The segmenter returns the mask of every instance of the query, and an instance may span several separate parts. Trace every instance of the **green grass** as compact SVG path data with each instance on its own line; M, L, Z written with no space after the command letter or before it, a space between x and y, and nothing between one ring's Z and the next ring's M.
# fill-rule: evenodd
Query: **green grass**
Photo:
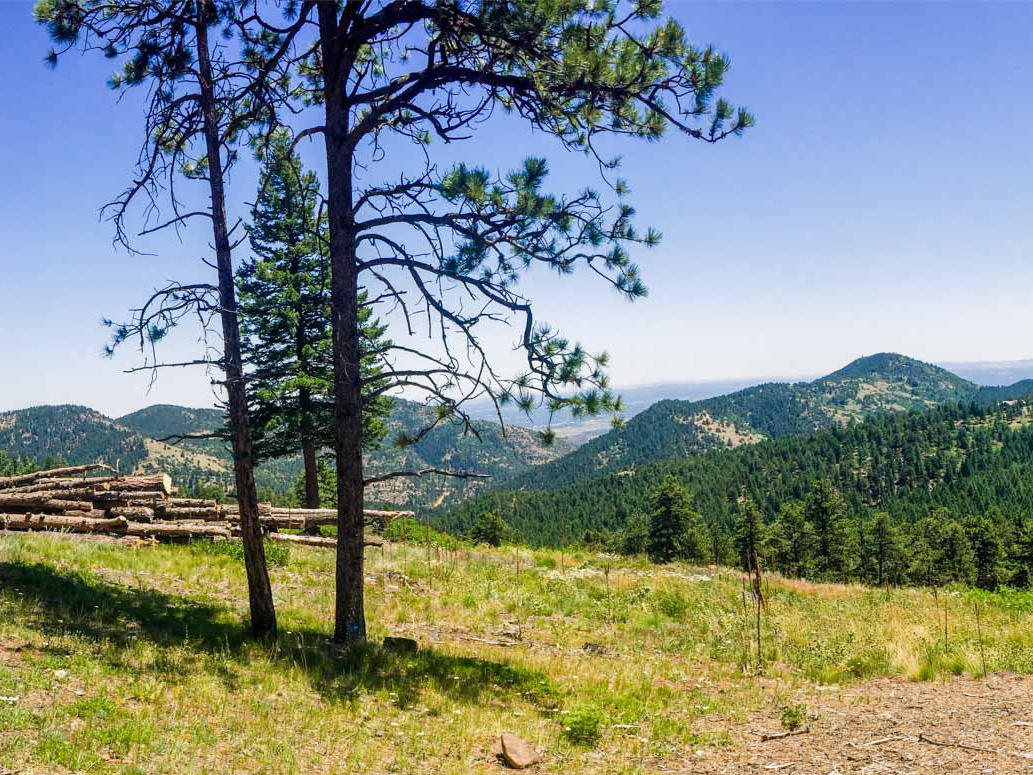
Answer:
M984 656L989 671L1033 672L1033 608L1028 591L930 593L919 590L881 590L770 579L762 628L763 676L742 673L745 648L755 653L753 622L744 620L741 581L732 571L666 566L597 555L462 548L457 551L394 544L367 553L367 606L371 644L345 653L327 644L332 612L333 553L297 546L276 555L272 573L281 631L274 644L258 644L248 638L245 580L240 560L229 547L160 545L137 548L37 534L0 537L0 698L0 726L0 764L16 771L118 773L496 772L493 744L503 730L520 735L546 754L550 771L577 773L650 772L699 748L731 745L727 731L764 707L778 719L794 689L892 676L915 680L942 680L958 673L981 675ZM415 637L422 647L410 654L381 649L377 642L389 633ZM980 650L973 609L978 603L983 644ZM943 606L947 601L949 641L943 642Z

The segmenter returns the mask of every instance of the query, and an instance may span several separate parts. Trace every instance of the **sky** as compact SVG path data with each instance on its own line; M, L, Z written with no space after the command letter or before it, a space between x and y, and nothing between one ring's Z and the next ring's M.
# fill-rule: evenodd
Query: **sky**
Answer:
M649 297L630 305L587 275L564 278L534 272L521 287L535 302L537 314L594 351L608 350L615 386L826 373L861 355L892 350L930 361L1000 361L1032 357L1033 156L1028 144L1033 132L1032 4L888 3L695 3L668 0L667 7L696 43L713 43L733 61L722 95L756 113L758 124L743 136L711 147L671 134L659 143L625 142L617 145L641 226L654 225L665 235L660 247L634 255L650 288ZM41 62L50 42L31 20L31 2L0 0L0 69L0 304L0 411L47 403L78 403L116 416L155 402L212 405L211 379L199 371L166 371L152 386L147 375L123 373L139 361L131 351L104 360L102 317L119 318L167 280L210 279L199 257L208 254L203 229L139 242L152 256L130 255L112 245L112 226L99 218L99 209L129 183L142 132L140 105L134 94L118 102L105 85L112 64L96 57L69 57L52 70ZM548 157L557 189L573 192L598 182L593 166L514 122L492 121L469 143L435 152L505 169L530 154ZM229 190L238 210L254 192L254 175L245 163ZM197 353L196 333L185 331L169 344L169 356ZM489 340L501 364L514 363L511 331ZM305 159L318 168L317 149L307 149Z

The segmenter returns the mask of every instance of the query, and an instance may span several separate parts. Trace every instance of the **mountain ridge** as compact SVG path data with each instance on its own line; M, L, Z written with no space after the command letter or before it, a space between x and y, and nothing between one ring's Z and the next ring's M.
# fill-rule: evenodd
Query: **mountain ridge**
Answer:
M203 484L232 484L232 456L227 442L220 438L189 438L189 434L215 434L223 425L223 413L217 409L183 407L171 404L156 404L113 419L87 407L75 405L46 405L0 413L0 451L14 456L39 460L60 458L70 464L104 462L125 471L150 472L165 471L188 490ZM444 468L482 472L492 475L523 469L563 454L570 448L561 443L554 448L545 448L531 430L507 427L505 434L497 424L478 420L473 423L477 436L465 436L458 424L443 422L406 449L392 446L391 439L414 434L432 420L432 409L400 398L388 420L389 436L381 448L366 453L366 464L371 475L399 469ZM368 502L396 505L420 506L472 494L484 481L425 477L398 479L367 489ZM256 469L256 481L265 496L288 497L302 472L300 455L262 462ZM173 444L158 439L187 435Z
M896 353L882 352L857 358L836 371L809 381L762 383L721 396L694 401L671 399L658 401L617 428L586 442L569 454L529 471L504 477L492 483L490 489L552 489L568 485L578 479L623 470L657 461L793 435L801 435L842 427L882 412L899 412L932 407L945 403L974 401L981 404L1033 394L1033 380L1002 387L982 387L933 364Z

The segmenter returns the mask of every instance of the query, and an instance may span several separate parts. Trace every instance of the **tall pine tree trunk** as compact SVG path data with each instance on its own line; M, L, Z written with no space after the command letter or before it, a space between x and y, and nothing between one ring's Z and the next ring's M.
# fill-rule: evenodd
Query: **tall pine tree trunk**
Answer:
M351 64L339 56L337 4L319 3L318 16L323 59L325 100L325 138L327 159L328 213L330 237L331 291L331 312L333 336L335 418L335 447L337 468L338 534L336 566L335 642L352 643L365 641L364 590L363 482L360 360L358 319L358 275L353 197L352 160L354 149L349 143L349 107L343 87Z
M313 411L310 392L306 389L300 389L299 397L301 444L304 469L305 492L304 503L305 508L315 509L320 507L320 500L316 441L314 432Z
M304 507L313 509L320 507L320 501L317 456L317 448L311 391L306 387L300 387L298 398L300 442L303 457L305 490L304 499ZM295 354L299 371L307 377L312 373L306 352L306 323L304 295L301 285L300 274L302 270L299 259L296 255L291 262L291 271L298 298L296 307L297 323L295 331ZM312 526L304 532L318 534L319 530L318 526Z
M266 562L258 510L258 501L254 475L254 461L242 362L231 250L227 226L221 147L206 24L206 4L198 4L197 36L199 77L210 186L214 243L216 255L224 348L223 361L227 393L235 478L248 586L252 629L256 637L262 638L274 635L276 631L275 609Z

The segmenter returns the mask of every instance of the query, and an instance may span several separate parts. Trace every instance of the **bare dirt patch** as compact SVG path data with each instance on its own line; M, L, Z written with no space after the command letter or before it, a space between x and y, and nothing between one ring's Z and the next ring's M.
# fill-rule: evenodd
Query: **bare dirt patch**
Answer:
M1033 678L996 674L984 680L956 678L946 682L917 683L889 678L847 688L794 694L789 701L807 705L809 731L765 740L765 736L784 734L777 706L755 715L746 723L727 730L734 742L728 749L699 750L694 757L664 771L725 774L778 772L823 775L941 773L1033 773Z

